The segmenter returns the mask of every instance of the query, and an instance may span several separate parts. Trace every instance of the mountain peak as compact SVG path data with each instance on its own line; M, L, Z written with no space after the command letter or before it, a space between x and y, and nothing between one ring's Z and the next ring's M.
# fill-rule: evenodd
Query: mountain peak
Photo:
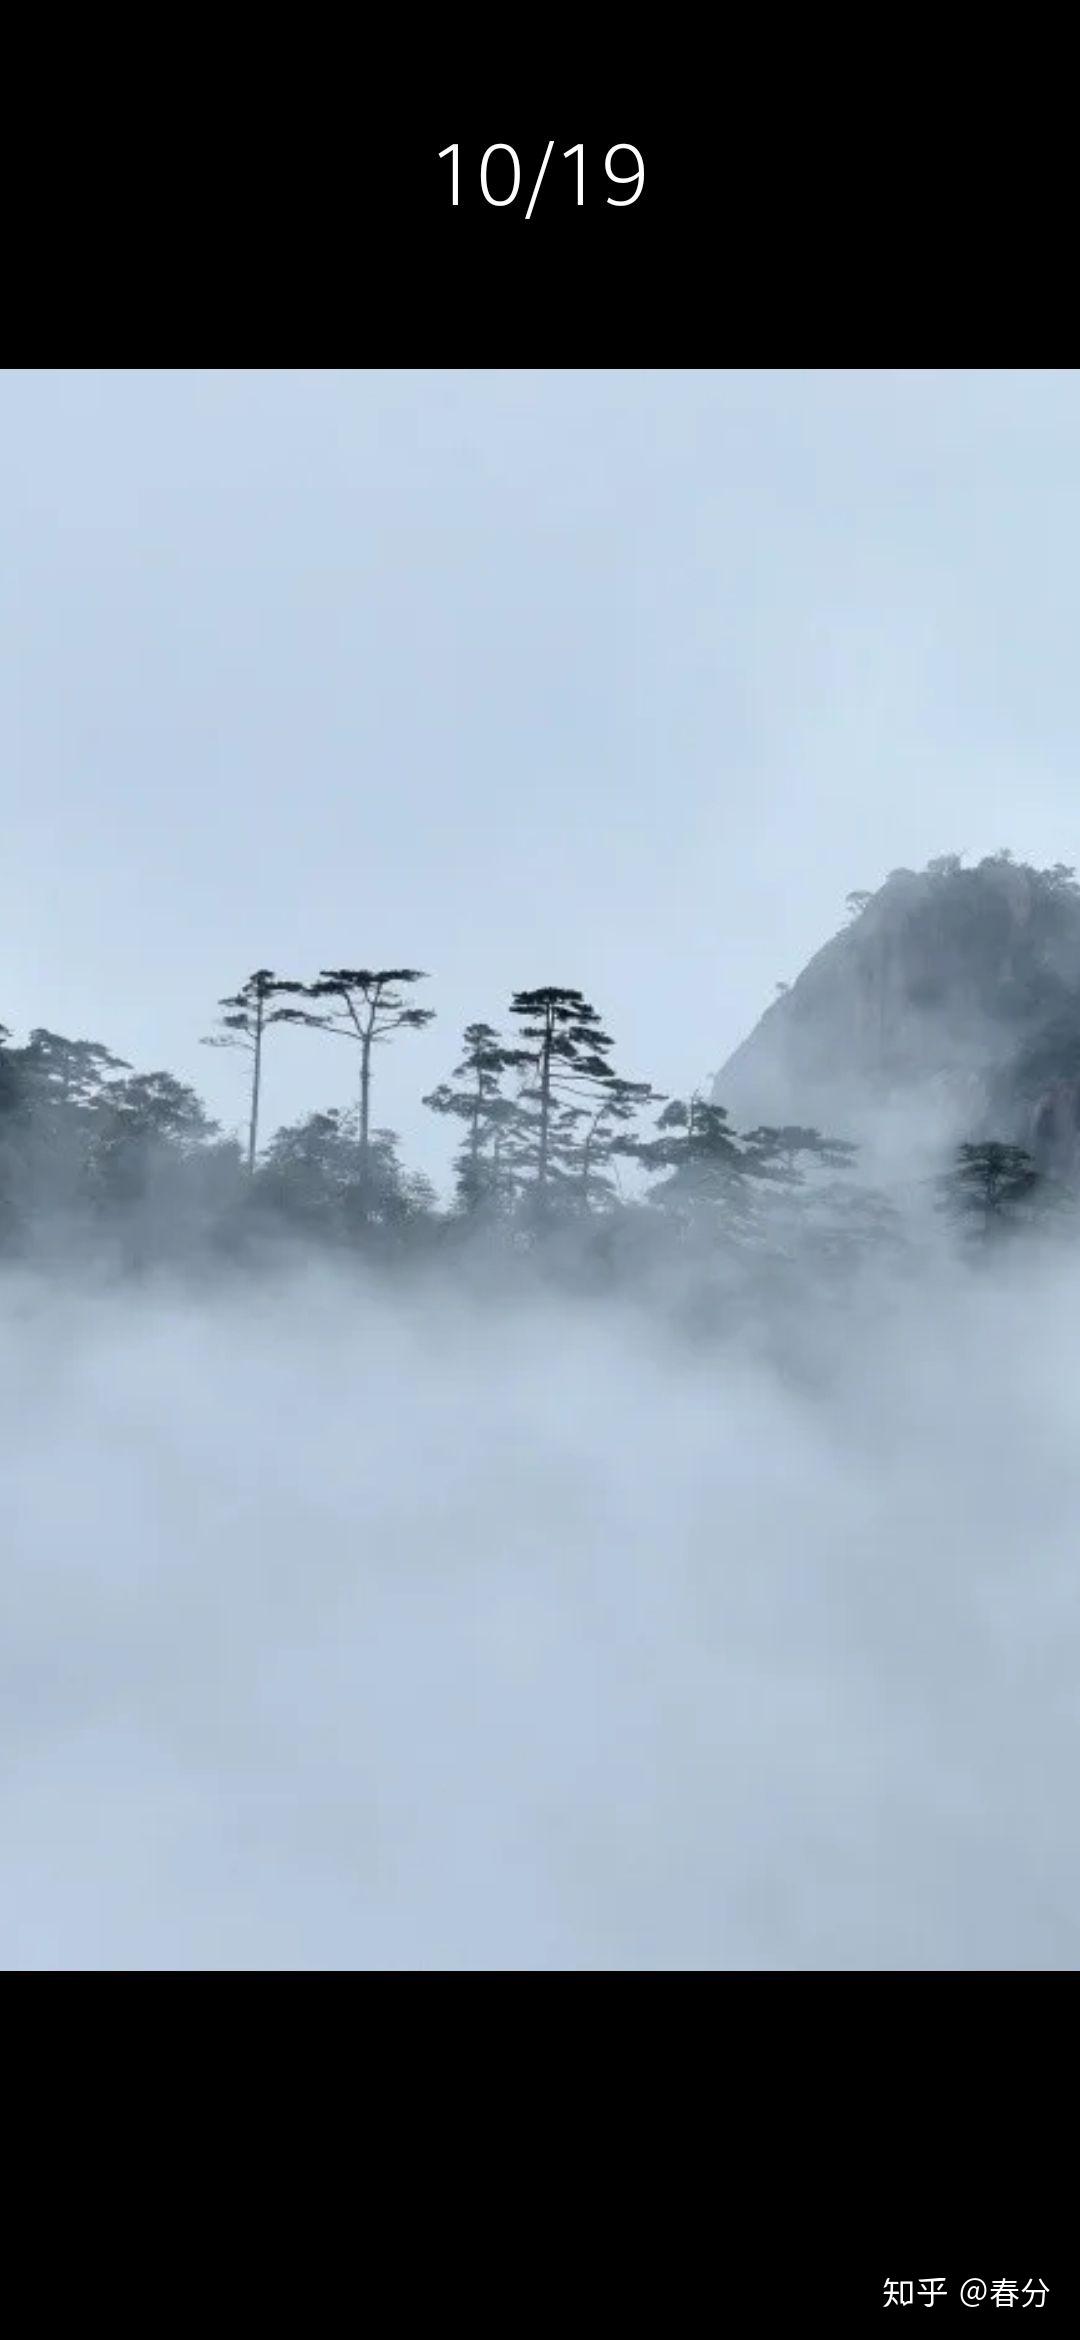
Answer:
M943 855L920 871L896 868L878 889L848 896L849 919L770 1006L717 1076L711 1094L740 1122L807 1120L840 1134L861 1137L883 1116L940 1125L941 1135L971 1131L993 1111L1017 1128L1038 1109L1042 1091L1064 1076L1080 1076L1080 889L1070 868L1035 869L1002 851L966 869L957 855Z

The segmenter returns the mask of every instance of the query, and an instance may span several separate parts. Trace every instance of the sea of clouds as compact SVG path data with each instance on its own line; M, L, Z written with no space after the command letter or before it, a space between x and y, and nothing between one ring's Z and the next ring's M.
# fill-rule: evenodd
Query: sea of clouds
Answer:
M1017 1254L995 1271L945 1265L825 1310L792 1341L687 1340L661 1311L516 1287L499 1301L424 1274L394 1290L317 1264L197 1290L160 1279L131 1290L9 1270L0 1281L0 1963L9 1968L1073 1967L1080 1953L1080 1869L1074 1815L1080 1723L1080 1261L1065 1251Z

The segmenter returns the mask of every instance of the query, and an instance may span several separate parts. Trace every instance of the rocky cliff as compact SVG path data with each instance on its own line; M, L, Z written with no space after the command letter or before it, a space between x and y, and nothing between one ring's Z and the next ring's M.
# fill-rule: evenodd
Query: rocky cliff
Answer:
M817 953L791 987L780 995L716 1077L712 1098L727 1107L734 1123L803 1121L863 1140L886 1131L940 1142L959 1135L996 1134L1027 1144L1056 1165L1080 1161L1080 888L1063 864L1042 872L999 854L965 870L956 857L943 857L922 871L896 870L874 894L852 896L850 922Z

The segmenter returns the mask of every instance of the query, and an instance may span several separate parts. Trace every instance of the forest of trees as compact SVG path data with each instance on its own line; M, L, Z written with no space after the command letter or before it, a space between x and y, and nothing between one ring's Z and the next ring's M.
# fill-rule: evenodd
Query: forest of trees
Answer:
M165 1071L138 1072L100 1043L34 1028L21 1045L0 1025L0 1253L12 1260L98 1250L130 1270L191 1257L257 1256L289 1236L386 1261L444 1253L471 1237L611 1276L676 1258L845 1277L867 1260L902 1254L907 1237L893 1201L863 1182L854 1145L809 1127L767 1126L736 1132L721 1106L665 1093L623 1072L597 1009L576 989L554 985L512 993L503 1030L480 1020L466 1026L447 1076L422 1102L457 1127L452 1196L442 1203L428 1178L402 1162L398 1135L378 1122L378 1053L432 1022L418 968L334 968L301 982L260 967L226 999L206 1044L245 1053L245 1142L223 1135L192 1087ZM1016 1146L973 1139L934 1183L940 1219L983 1248L1072 1204ZM265 1057L282 1022L353 1043L353 1097L265 1134L260 1121Z

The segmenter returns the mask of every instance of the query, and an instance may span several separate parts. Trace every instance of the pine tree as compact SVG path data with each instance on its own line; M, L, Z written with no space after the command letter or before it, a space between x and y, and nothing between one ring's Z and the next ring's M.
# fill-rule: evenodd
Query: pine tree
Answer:
M218 1124L211 1120L193 1088L162 1070L112 1083L101 1110L93 1148L92 1183L98 1199L120 1206L143 1193L157 1163L168 1156L188 1157L218 1135Z
M684 1101L676 1099L667 1104L656 1125L661 1135L626 1147L649 1175L662 1177L648 1197L650 1203L672 1213L686 1224L706 1212L718 1215L731 1230L746 1229L750 1218L751 1180L763 1174L763 1166L744 1150L724 1108L706 1103L696 1094Z
M801 1125L761 1125L741 1137L746 1174L757 1179L759 1237L789 1260L805 1249L855 1248L854 1228L868 1229L872 1216L866 1208L857 1211L843 1192L843 1179L827 1183L820 1173L836 1169L850 1175L859 1148L851 1142L824 1136L815 1128ZM842 1221L843 1235L836 1233Z
M1025 1148L990 1140L961 1143L955 1152L952 1168L936 1179L939 1205L968 1236L985 1243L1030 1221L1056 1197L1050 1181L1039 1174Z
M81 1207L92 1172L92 1153L117 1084L113 1075L130 1072L129 1065L101 1044L65 1036L37 1026L24 1046L5 1053L9 1135L4 1172L8 1224L28 1228L33 1220L61 1219Z
M327 1031L352 1040L360 1049L360 1074L357 1134L361 1194L366 1195L372 1183L372 1145L370 1122L372 1048L386 1043L400 1029L422 1029L433 1020L435 1011L418 1008L403 998L399 986L410 986L427 979L423 972L411 968L373 970L340 968L322 970L318 981L304 987L306 998L336 1003L309 1019Z
M503 1095L501 1083L506 1072L525 1068L532 1061L526 1050L506 1047L493 1027L477 1021L464 1029L464 1054L454 1069L453 1078L467 1084L458 1090L444 1082L422 1100L426 1107L441 1114L452 1116L464 1124L465 1137L454 1164L459 1207L469 1214L505 1198L505 1174L501 1160L505 1138L517 1111L513 1101Z
M572 1109L578 1135L568 1150L576 1156L580 1198L586 1210L597 1200L608 1205L619 1191L612 1170L618 1156L633 1152L633 1141L627 1141L626 1131L647 1104L666 1102L648 1083L635 1083L614 1075L593 1107Z
M513 994L509 1012L519 1019L530 1071L518 1098L518 1116L509 1133L509 1149L517 1174L530 1178L540 1210L546 1210L554 1187L566 1196L587 1194L599 1150L613 1134L613 1126L653 1095L648 1084L621 1080L609 1061L614 1040L603 1030L599 1013L576 988L549 986Z
M852 1142L822 1136L816 1129L797 1125L762 1125L745 1134L742 1142L752 1163L789 1184L800 1183L802 1176L801 1163L811 1163L830 1168L847 1168L852 1166L859 1148Z
M513 994L509 1011L521 1022L522 1038L535 1044L526 1052L534 1075L522 1090L522 1099L532 1110L536 1185L542 1195L557 1167L558 1144L553 1146L553 1113L561 1102L575 1102L578 1094L610 1081L612 1074L606 1058L614 1042L601 1029L599 1014L576 988L549 986Z
M254 1176L257 1153L264 1034L268 1025L277 1023L316 1024L320 1019L301 1009L267 1007L274 995L303 993L306 986L296 981L277 978L269 969L259 969L249 976L236 995L225 998L218 1003L226 1012L219 1020L221 1031L205 1039L202 1044L213 1047L237 1047L247 1050L252 1058L247 1164L249 1178Z
M99 1104L113 1072L130 1072L130 1066L101 1045L83 1040L73 1040L40 1027L32 1030L26 1046L14 1054L25 1087L36 1102L93 1111Z

